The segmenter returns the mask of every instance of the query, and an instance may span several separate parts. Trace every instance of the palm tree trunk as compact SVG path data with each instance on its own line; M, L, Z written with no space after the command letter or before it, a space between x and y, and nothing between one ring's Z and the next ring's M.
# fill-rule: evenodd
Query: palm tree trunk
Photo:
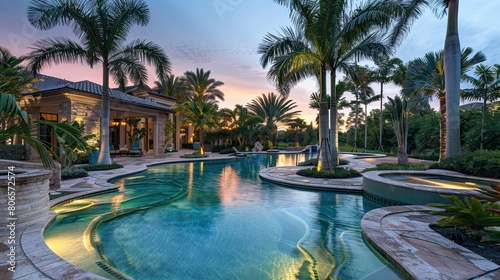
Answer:
M101 109L100 136L100 151L98 159L98 165L107 165L112 164L109 148L109 134L110 112L110 108L109 85L109 67L107 61L103 61L103 85L101 105Z
M329 172L332 170L330 154L329 140L328 121L328 107L326 95L326 70L323 64L320 69L320 104L319 121L320 145L320 149L318 157L318 165L317 170L321 172Z
M354 141L352 151L357 152L357 133L358 115L358 96L356 93L355 110L355 115L354 132Z
M365 119L364 134L365 134L364 137L364 151L362 152L366 152L367 148L367 103L363 104L365 105Z
M484 126L486 114L487 99L485 97L483 104L482 116L481 125L481 135L480 146L480 150L483 150L484 136Z
M461 54L458 30L458 14L459 0L450 0L448 4L448 14L447 31L444 49L444 56L446 99L446 151L445 156L446 158L460 155L461 152L460 141L460 74Z
M204 155L202 154L204 154L204 149L202 136L203 132L201 127L200 126L199 133L199 148L200 154Z
M330 111L330 149L332 156L332 166L336 168L339 164L338 140L338 105L336 89L336 74L335 70L331 70L330 75L331 88Z
M383 152L382 140L383 132L383 116L382 112L383 100L383 83L381 83L380 96L380 110L379 133L379 145L378 150L382 151Z
M446 125L447 121L446 110L447 109L446 104L447 103L446 98L444 95L440 95L439 99L440 105L440 113L439 117L440 129L440 134L439 155L439 161L443 160L445 158L446 154L446 143L447 139L446 134L447 127Z

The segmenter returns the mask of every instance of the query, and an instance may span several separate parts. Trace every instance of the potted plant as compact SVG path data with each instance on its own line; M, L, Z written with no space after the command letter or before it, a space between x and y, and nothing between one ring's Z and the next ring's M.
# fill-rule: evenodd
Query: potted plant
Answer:
M172 120L167 118L165 121L164 130L165 135L165 139L166 147L167 147L166 152L172 152L172 146L173 134L175 133L175 129L174 124Z

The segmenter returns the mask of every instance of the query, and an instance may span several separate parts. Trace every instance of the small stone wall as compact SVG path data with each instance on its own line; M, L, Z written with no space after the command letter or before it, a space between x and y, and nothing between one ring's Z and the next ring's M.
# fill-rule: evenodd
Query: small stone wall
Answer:
M10 166L14 166L16 169L24 169L28 170L35 169L45 169L41 163L37 163L20 161L5 160L1 159L0 162L0 171L5 170ZM52 175L49 179L49 187L52 191L60 188L61 178L61 166L59 163L55 163L55 167L50 169Z
M52 173L52 171L40 169L21 169L16 166L13 170L15 174L9 173L8 168L0 168L0 205L2 205L2 211L0 211L0 228L4 229L14 221L15 228L22 228L27 226L47 219L49 215L49 179Z

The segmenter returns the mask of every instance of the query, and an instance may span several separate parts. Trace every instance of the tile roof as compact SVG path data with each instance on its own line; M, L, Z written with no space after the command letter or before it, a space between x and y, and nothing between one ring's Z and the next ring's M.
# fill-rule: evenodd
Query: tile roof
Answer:
M43 75L38 75L45 80L43 81L33 83L34 87L40 89L37 91L28 93L24 93L24 95L28 95L37 94L50 91L65 89L71 89L97 95L102 95L102 91L103 89L101 85L86 80L84 81L74 82L54 77ZM140 106L152 108L164 111L173 112L172 108L168 106L162 105L152 101L130 95L124 93L115 89L110 89L109 94L111 98L125 103L134 104Z

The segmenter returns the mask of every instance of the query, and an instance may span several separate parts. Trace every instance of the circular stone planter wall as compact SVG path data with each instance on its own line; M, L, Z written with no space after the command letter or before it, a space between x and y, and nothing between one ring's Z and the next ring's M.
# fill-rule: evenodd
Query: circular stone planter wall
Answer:
M0 227L5 228L10 222L15 221L16 228L21 228L45 220L49 217L49 179L52 175L52 171L39 169L27 170L16 169L14 171L15 175L9 174L7 169L0 170L0 204L2 208L0 212ZM9 181L9 177L14 178ZM16 220L10 219L11 218L16 218Z
M492 185L500 185L500 180L487 179L465 175L457 172L442 170L431 169L426 171L391 170L385 171L371 171L363 174L363 196L369 199L385 206L400 205L425 205L429 203L448 203L448 201L441 196L444 195L454 195L459 197L470 196L474 194L479 195L481 194L472 188L470 189L463 189L441 188L399 181L388 178L389 176L394 175L412 176L415 175L429 175L449 177L464 181L472 180L470 181L478 180L488 182Z

